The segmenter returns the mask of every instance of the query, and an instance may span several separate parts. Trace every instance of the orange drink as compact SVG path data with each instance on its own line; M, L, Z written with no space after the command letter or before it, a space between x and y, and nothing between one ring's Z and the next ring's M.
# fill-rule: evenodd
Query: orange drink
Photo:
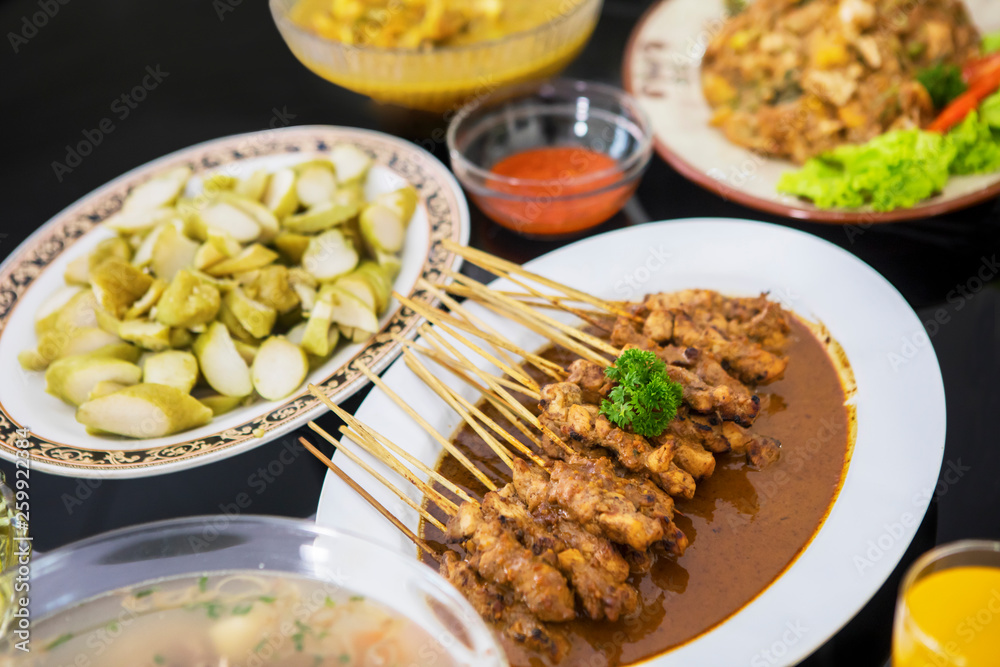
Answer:
M966 541L937 548L922 557L911 567L903 581L897 606L893 640L893 667L1000 667L1000 542Z

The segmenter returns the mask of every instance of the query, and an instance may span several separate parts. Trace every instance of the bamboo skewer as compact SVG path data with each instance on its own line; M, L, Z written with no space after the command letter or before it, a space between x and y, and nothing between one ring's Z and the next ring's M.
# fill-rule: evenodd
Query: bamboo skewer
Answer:
M390 482L382 475L349 448L344 446L343 441L339 441L324 430L317 426L312 426L314 430L322 437L332 444L347 457L392 492L406 504L416 511L421 517L442 531L446 530L445 526L435 517L419 504Z
M463 369L472 371L477 370L475 366L465 358L457 359L442 353L438 350L421 345L396 335L390 337L408 349L417 351L444 366L450 371L460 377L464 375ZM520 384L506 378L492 376L496 381L515 392L536 400L540 400L540 394L536 391L527 388ZM425 329L421 328L420 332L426 339L427 335Z
M347 436L363 449L416 487L433 502L451 515L458 510L458 505L434 488L429 482L425 482L416 476L387 451L375 438L372 431L364 425L359 422L353 428L344 426L339 429L341 433ZM315 431L320 427L310 424L311 428Z
M518 313L507 310L502 306L487 300L483 300L482 305L496 313L509 319L548 339L554 343L565 348L586 359L602 366L608 365L609 360L598 352L554 330L549 329L535 321Z
M443 475L424 463L401 447L397 445L383 435L365 426L366 430L379 441L382 446L390 450L397 456L404 459L409 463L426 474L465 502L477 502L474 498ZM363 364L359 362L358 367L375 385L384 391L387 389L382 380Z
M460 451L448 440L439 433L422 417L400 397L386 385L382 383L379 388L413 419L436 441L457 460L489 490L493 491L497 488L493 482ZM337 406L315 385L309 384L309 391L318 398L332 411L343 419L343 415L347 413Z
M604 301L593 296L560 283L523 269L521 266L467 246L463 246L448 239L441 241L445 248L482 267L503 277L511 273L530 279L547 287L558 290L580 301L615 314L635 320L636 316L613 303Z
M463 305L459 303L443 290L440 285L435 285L422 277L417 280L417 286L426 290L448 307L450 312L461 316L471 324L491 334L499 336L499 332L473 313L468 311ZM517 366L518 362L501 347L490 343L499 356L512 366Z
M438 387L445 391L469 413L491 429L508 443L515 451L519 452L541 467L547 467L547 463L540 458L525 445L476 406L458 392L429 373L429 369L421 364L424 370L430 375ZM492 442L496 442L491 438L487 442L502 459L504 458L498 449L494 448ZM415 363L417 363L411 353L407 352L409 366L409 359L413 358ZM473 423L463 414L464 418L472 425ZM507 449L503 447L502 452L507 453ZM496 443L499 448L500 443Z
M483 332L471 325L441 311L435 310L417 302L413 302L414 309L427 319L433 322L486 359L523 384L537 391L540 387L529 377L520 370L502 361L454 329L456 326L460 329L482 338L494 345L493 341L501 341L508 342L504 338ZM423 309L422 313L419 309Z
M436 560L440 557L433 549L390 512L384 506L348 475L323 454L305 438L300 437L299 441L304 446L342 480L388 520L418 547Z
M529 411L500 385L493 376L472 365L471 370L490 386L492 390L496 393L516 412L522 416L526 421L539 430L568 453L576 453L564 443L560 437L545 426ZM436 336L436 342L444 347L447 352L457 357L462 356L431 328L423 328L422 333L430 341Z
M394 295L401 304L410 308L431 322L440 326L456 338L478 352L480 347L470 343L464 336L452 330L456 328L483 339L492 344L496 344L522 357L537 367L551 377L558 380L565 376L565 370L556 364L538 355L521 348L504 338L479 330L465 322L438 310L434 309L394 292ZM519 379L523 374L516 372L510 374ZM523 384L529 385L534 381L529 380ZM493 356L485 353L484 358L489 358ZM503 367L500 363L496 363L497 367Z
M557 300L550 295L544 293L532 287L526 283L508 274L505 278L524 289L536 297L556 308L570 313L586 322L603 330L609 331L608 325L597 321L591 318L586 311L575 308ZM496 290L490 290L506 298L510 298L508 295ZM543 304L528 304L535 308Z
M501 305L511 312L516 312L541 324L559 331L567 336L572 337L596 349L616 357L622 351L602 339L587 333L578 328L559 321L546 315L536 312L524 304L508 297L497 294L485 285L466 276L449 271L446 274L475 292L482 298Z
M484 441L508 468L513 469L512 455L487 431L483 427L461 403L457 401L447 387L430 372L416 357L413 352L406 350L403 356L408 367L454 410L460 415L463 419Z

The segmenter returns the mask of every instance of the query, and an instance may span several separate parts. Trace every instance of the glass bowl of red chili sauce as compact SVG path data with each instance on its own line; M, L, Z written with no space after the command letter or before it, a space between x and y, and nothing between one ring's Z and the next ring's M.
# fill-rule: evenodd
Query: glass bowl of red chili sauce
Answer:
M607 85L562 79L501 90L467 104L450 122L447 137L452 168L477 206L498 224L523 235L535 237L569 236L603 223L621 209L634 192L651 156L651 131L645 115L628 93Z

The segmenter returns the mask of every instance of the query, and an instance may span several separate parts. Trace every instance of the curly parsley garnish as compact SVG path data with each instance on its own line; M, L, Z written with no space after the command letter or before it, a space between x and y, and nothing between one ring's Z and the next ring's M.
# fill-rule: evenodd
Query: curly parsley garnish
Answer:
M666 372L665 363L648 350L630 349L623 352L612 366L605 369L606 376L617 384L602 403L601 412L612 422L622 428L631 427L633 432L646 437L653 437L661 434L671 420L675 417L682 398L682 386L670 380Z

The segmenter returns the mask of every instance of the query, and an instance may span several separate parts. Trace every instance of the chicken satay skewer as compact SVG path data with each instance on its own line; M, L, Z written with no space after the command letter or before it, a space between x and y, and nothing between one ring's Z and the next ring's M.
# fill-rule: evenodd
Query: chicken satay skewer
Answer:
M473 416L491 429L517 451L524 455L537 465L544 467L548 464L477 407L456 391L436 378L409 350L404 353L408 365L433 389L447 401L452 404L441 392L446 392L452 400L460 404L464 411L460 413L467 422L475 428ZM484 438L490 446L505 463L509 464L509 459L505 459L501 453L509 455L509 451L493 438ZM418 371L414 366L418 367L423 370Z
M342 470L305 438L300 437L299 441L305 447L317 458L397 528L420 549L439 562L441 556L397 518L346 473ZM332 444L339 447L339 442L334 440Z
M343 440L339 440L318 426L313 426L313 430L329 442L334 445L346 456L363 470L384 486L406 504L413 509L424 519L442 531L446 531L446 526L418 503L393 484L350 448L345 446ZM454 514L454 510L450 512L444 507L440 509L450 516Z
M431 322L439 326L464 344L476 351L499 367L504 369L504 364L495 362L493 356L455 330L455 328L499 346L522 357L550 377L557 380L565 378L565 370L560 366L536 354L523 349L501 336L497 336L480 330L464 321L438 310L393 292L396 299L403 305L410 308ZM533 380L522 381L523 373L516 371L510 374L528 386L535 384Z
M449 440L443 436L400 397L381 381L376 385L401 408L437 442L484 485L489 490L496 490L496 485L477 467ZM309 391L346 422L351 423L343 416L346 415L352 420L356 421L354 417L332 402L317 385L309 384Z
M526 270L516 264L479 250L458 244L447 239L442 242L445 248L482 267L504 278L511 273L524 277L547 287L558 290L580 301L615 314L636 320L636 316L624 309L611 302L604 301L586 293Z

